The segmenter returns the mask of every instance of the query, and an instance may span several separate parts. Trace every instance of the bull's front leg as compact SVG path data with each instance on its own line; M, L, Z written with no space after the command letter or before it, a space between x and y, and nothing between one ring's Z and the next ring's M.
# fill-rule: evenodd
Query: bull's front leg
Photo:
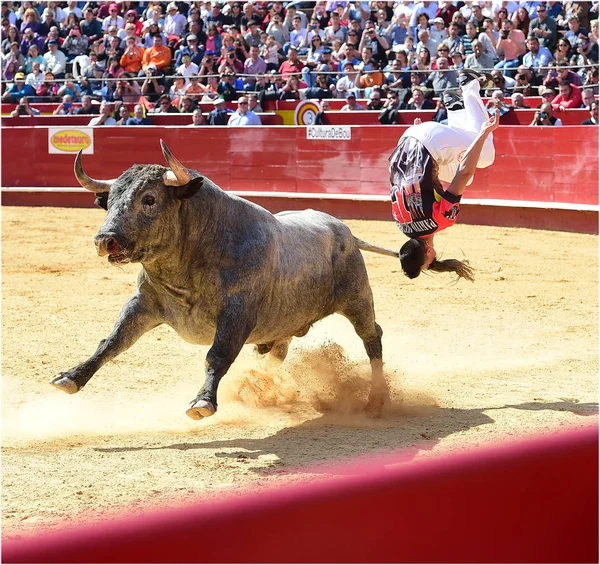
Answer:
M148 299L144 299L143 295L136 294L125 304L112 332L106 339L102 340L93 356L79 365L66 372L62 372L56 377L50 380L50 384L69 394L73 394L79 391L105 363L113 359L118 355L132 346L142 335L162 323L156 313L157 308L151 308Z
M205 382L195 399L190 404L190 408L185 412L191 419L198 420L213 415L217 409L217 391L220 380L227 372L256 325L256 309L250 304L250 300L245 297L239 296L230 297L218 317L215 338L212 346L208 352L205 363Z

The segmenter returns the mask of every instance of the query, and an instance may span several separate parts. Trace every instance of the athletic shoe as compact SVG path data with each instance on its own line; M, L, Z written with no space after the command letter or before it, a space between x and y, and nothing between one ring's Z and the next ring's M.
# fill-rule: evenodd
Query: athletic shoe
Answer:
M459 75L459 83L462 88L467 84L475 80L479 82L481 88L491 88L493 84L493 80L491 75L487 73L483 72L479 72L475 70L471 69L463 69Z
M443 92L442 98L444 105L448 111L452 111L461 110L465 108L463 99L458 93L448 90Z

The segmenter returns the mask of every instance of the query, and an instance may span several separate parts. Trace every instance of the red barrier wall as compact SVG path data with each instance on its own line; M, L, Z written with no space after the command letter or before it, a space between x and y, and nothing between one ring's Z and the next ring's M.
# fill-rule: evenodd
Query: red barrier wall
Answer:
M306 140L306 128L289 126L254 128L192 128L162 127L94 128L95 155L84 155L84 166L90 175L99 178L114 178L134 163L164 163L158 140L162 137L174 153L186 166L201 171L227 190L348 195L388 195L388 157L405 128L401 126L370 126L352 128L352 140ZM505 126L495 133L496 161L492 167L478 171L465 196L471 199L491 199L598 205L598 138L588 127L530 128ZM48 129L43 127L30 128L2 128L2 186L17 187L77 186L73 173L73 155L49 155L48 150Z
M398 454L359 467L330 469L338 478L281 489L136 519L77 529L70 522L60 533L34 539L7 542L2 545L2 561L11 563L372 563L598 563L598 431L596 427L541 439L389 467L383 466L402 460Z

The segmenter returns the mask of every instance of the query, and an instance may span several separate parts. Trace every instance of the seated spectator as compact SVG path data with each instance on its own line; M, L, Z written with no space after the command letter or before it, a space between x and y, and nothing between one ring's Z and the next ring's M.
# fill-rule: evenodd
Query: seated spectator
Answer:
M525 104L524 96L522 93L518 92L514 92L511 96L511 103L514 109L530 109L530 107L526 105Z
M417 57L412 65L412 69L421 71L424 73L428 74L432 71L431 60L431 55L429 51L426 47L423 47L417 51Z
M577 108L581 107L581 90L576 86L572 84L567 80L562 80L559 84L559 93L552 102L553 109L559 111L563 111L570 108Z
M515 79L513 79L507 76L502 74L502 71L498 70L493 70L491 74L494 85L492 90L488 88L485 92L486 96L490 96L494 89L498 89L502 90L505 95L510 95L516 83Z
M267 64L263 59L259 57L259 50L258 46L250 46L250 57L244 62L243 73L247 75L244 79L245 84L244 86L244 90L254 90L257 75L266 73L267 69Z
M142 38L135 33L135 25L132 23L126 23L124 28L122 30L118 30L116 35L121 39L121 48L125 49L128 44L128 39L133 38L136 46L144 47L143 43Z
M358 104L356 100L356 96L354 92L348 92L346 96L347 103L343 107L342 105L341 111L358 111L365 110L365 107L360 104Z
M290 36L289 43L284 44L284 53L288 52L290 46L294 46L300 55L304 55L308 52L307 43L307 35L308 31L307 28L302 25L302 18L297 14L292 21L293 26L290 32ZM255 22L250 22L250 29L252 29L252 24ZM324 40L327 41L327 36Z
M145 115L145 110L144 106L140 104L136 104L134 108L134 115L128 118L125 125L130 126L151 125L152 121L151 118Z
M22 97L19 102L18 106L11 112L10 117L19 117L23 116L28 117L34 117L40 115L40 111L37 109L31 106L27 97Z
M394 91L390 91L388 94L378 117L378 121L383 125L397 124L398 116L400 108L400 102L398 93Z
M261 106L258 101L258 97L256 94L252 93L247 96L248 100L248 104L249 110L250 110L255 113L260 113L264 112L263 108Z
M526 96L535 96L539 90L539 86L541 86L541 82L538 76L526 65L520 65L517 70L517 74L515 78L515 84L513 88L513 92L519 92Z
M301 98L299 82L298 78L294 75L290 75L283 86L281 88L279 96L281 100L293 99L297 100Z
M182 63L176 70L176 74L184 76L186 87L189 83L189 77L197 75L199 71L199 67L193 62L189 53L184 53L181 59Z
M207 122L200 108L196 108L192 113L192 123L188 125L192 127L198 126L202 126L207 125Z
M262 125L262 122L259 116L249 109L248 100L244 95L238 99L238 108L230 117L227 125L232 127L239 126L251 126Z
M302 71L303 79L309 87L314 85L315 75L312 73L318 68L323 51L322 38L318 35L314 35L310 41L308 47L308 51L304 63L304 67Z
M133 77L128 73L124 73L119 77L114 95L114 100L120 100L125 104L129 104L137 102L139 100L141 92L139 85L136 80L129 80Z
M238 98L237 90L235 85L235 81L236 77L234 72L230 71L227 71L220 76L220 80L217 89L218 94L226 101L232 101Z
M462 49L465 56L471 55L472 51L472 44L476 39L480 41L481 34L478 34L475 25L470 21L466 23L466 33L462 37ZM484 51L486 50L484 44Z
M35 94L36 94L35 101L38 102L54 102L57 97L57 92L60 86L55 82L55 77L50 73L46 72L44 75L44 79L41 85L36 89Z
M512 107L506 104L505 99L504 92L501 90L495 90L492 95L486 106L490 114L493 115L494 111L497 110L499 111L501 116L505 115Z
M192 113L195 109L195 104L191 97L184 95L179 98L178 109L180 113Z
M412 98L409 100L407 109L412 110L434 110L435 108L434 104L429 100L425 98L424 88L420 87L416 87L411 90Z
M119 111L118 118L117 120L116 118L116 125L121 126L126 126L128 121L130 117L129 111L126 105L124 104L119 107L118 113Z
M62 49L66 54L67 61L71 63L75 57L86 54L88 49L88 39L86 36L82 36L80 29L77 27L73 27L68 31L68 35L63 43Z
M98 107L92 104L92 99L90 95L83 95L81 101L81 105L75 112L76 115L94 115L98 114Z
M595 99L588 107L590 114L590 118L587 119L581 122L581 125L598 125L598 106L599 102Z
M332 98L333 94L332 89L335 88L328 85L328 80L326 75L318 75L316 78L316 82L315 86L304 89L302 93L304 99L317 99Z
M593 91L589 89L585 88L584 87L581 91L581 95L582 101L581 107L586 108L588 108L594 100L595 98Z
M557 95L557 92L551 88L545 87L540 87L540 95L543 99L541 103L536 107L539 109L545 101L551 103Z
M558 82L566 80L572 84L578 86L582 86L582 80L579 74L571 70L566 66L557 66L558 76Z
M36 56L42 56L41 54L44 43L44 39L34 33L32 29L28 28L23 35L21 39L20 46L20 51L24 56L29 57L31 56L31 47L34 46L37 50Z
M376 63L375 68L384 68L387 63L387 57L386 52L390 47L386 37L380 34L372 21L365 22L365 30L361 38L358 49L362 52L365 48L369 48L371 52L371 57ZM422 41L424 46L431 47L433 53L437 46L435 42L429 38L429 33L426 29L419 37Z
M153 110L153 113L180 113L176 106L173 105L170 96L166 94L161 95L157 104Z
M102 23L94 16L94 12L92 8L86 8L84 15L84 19L80 23L80 28L83 36L87 37L89 46L98 40L102 38L103 32L102 27Z
M207 121L208 125L218 126L222 126L227 125L228 119L229 121L229 116L232 111L227 109L225 105L225 100L221 97L219 97L213 101L215 107L209 114Z
M126 72L135 75L139 75L142 69L143 57L145 50L141 45L137 45L135 38L130 37L126 41L126 48L123 54L120 58L120 65L124 70Z
M367 110L378 111L382 109L384 105L382 98L382 93L380 89L372 88L369 96L369 100L367 104Z
M554 54L553 58L555 63L562 64L569 64L570 60L573 55L571 45L567 39L561 38L558 42L557 48Z
M449 52L459 51L463 52L464 48L462 38L459 34L459 27L457 23L451 23L448 27L448 36L440 44L444 44L449 48Z
M148 100L153 103L157 102L159 98L164 92L166 87L165 84L165 80L163 75L158 76L158 72L156 66L152 63L146 67L145 78L141 88L141 93Z
M5 82L12 83L17 72L19 72L19 67L15 61L8 61L5 65L2 75Z
M457 51L451 52L450 55L451 59L451 63L450 68L458 72L464 68L465 68L464 57L461 51Z
M205 53L204 49L199 49L198 37L194 34L189 34L186 38L186 45L177 51L175 67L178 68L183 64L183 56L189 56L192 63L196 65L200 70Z
M195 75L189 76L189 82L185 88L185 95L189 97L196 102L199 102L207 91L207 86L206 86L200 82L199 76Z
M230 46L226 48L225 54L220 57L217 61L218 65L219 63L218 70L219 74L222 74L226 72L231 72L235 74L239 74L243 72L243 64L237 57L236 51L234 46Z
M437 53L437 45L434 41L430 39L429 32L428 30L422 30L418 32L418 42L415 49L419 55L424 47L430 55Z
M279 72L282 76L283 80L287 80L291 74L295 74L300 75L304 66L302 62L298 59L298 51L294 46L290 46L288 52L288 56L287 60L282 63L279 69Z
M39 35L45 35L48 29L45 25L41 23L38 12L34 8L30 7L25 10L23 15L23 19L19 30L20 34L24 33L27 28L31 29ZM40 33L42 30L44 34Z
M362 60L356 67L358 74L356 81L359 87L363 89L382 85L385 81L384 74L378 70L378 64L373 58L371 49L368 47L363 47L361 54Z
M134 9L129 9L125 14L125 29L129 25L134 25L134 33L137 37L141 39L143 32L143 23Z
M186 86L185 78L178 74L174 76L173 83L170 88L168 94L172 101L178 99L186 94Z
M121 49L121 45L122 41L116 34L111 36L106 36L105 40L106 46L106 53L109 59L111 58L119 61L124 53L124 49Z
M148 27L146 32L143 36L143 46L147 49L153 46L155 36L160 36L162 40L162 45L168 46L168 39L159 26L157 22L151 22Z
M529 126L561 126L563 125L561 120L553 116L553 108L551 103L544 102L536 112L532 121Z
M433 89L436 96L440 96L446 89L454 89L458 87L458 79L455 71L450 69L449 68L448 59L445 57L438 57L437 61L437 66L438 70L431 73L426 82L427 86Z
M502 69L505 75L511 77L515 74L511 69L516 69L520 63L518 57L526 52L526 43L524 34L519 30L514 28L512 21L508 20L503 20L503 25L496 48L497 53L501 60L493 67L496 69Z
M345 97L347 93L352 92L356 93L357 90L361 90L358 88L357 81L358 75L351 62L346 62L343 70L344 72L344 76L338 80L335 86L335 90L337 97Z
M574 66L581 67L581 74L585 75L586 71L585 67L598 65L599 57L599 47L597 43L592 43L586 36L578 38L576 45L576 52L571 59L570 64Z
M443 101L443 97L440 97L437 102L434 116L432 117L432 121L446 125L447 125L448 121L448 117L447 110Z
M74 82L74 78L72 74L68 73L65 76L65 81L61 87L57 90L57 96L62 96L67 95L71 96L73 102L79 102L81 97L81 89L79 85Z
M465 63L465 67L469 69L479 70L480 71L484 69L491 69L494 65L493 59L488 55L484 51L482 43L478 40L474 40L472 43L472 48L473 52L469 55L466 56Z
M111 108L110 103L105 100L103 100L100 105L100 115L91 119L88 125L91 126L102 126L100 125L112 126L116 125L116 121L111 115Z
M209 23L207 27L207 37L205 45L206 50L215 53L220 53L222 45L223 39L219 33L217 27L214 23Z
M171 50L163 44L163 40L160 35L156 35L154 38L152 47L145 50L142 61L142 70L145 72L149 65L154 65L158 73L165 74L167 73L172 59Z
M430 35L432 40L439 46L448 36L448 34L445 28L445 24L444 20L440 17L433 18L433 25L430 29Z
M523 64L531 68L537 69L548 66L553 60L552 54L548 48L540 46L538 38L534 35L530 35L527 40L527 46L529 51L523 56Z
M119 15L119 7L116 3L112 3L109 7L109 15L103 20L102 25L102 31L107 32L110 26L114 26L118 29L122 29L125 24L124 18Z
M40 63L34 62L32 65L31 72L26 76L26 80L25 82L37 91L37 88L42 84L44 79L44 75L42 72Z
M1 98L3 102L10 103L18 103L21 98L33 96L36 94L35 90L29 85L25 83L25 75L21 72L17 72L14 77L15 83L5 91Z
M278 43L273 35L268 35L264 43L259 46L259 52L262 59L267 63L267 71L278 70L280 65L280 56L279 52L282 48L282 45Z
M66 57L64 53L59 50L59 42L56 40L52 40L48 42L49 51L44 55L46 71L51 72L54 76L55 79L60 79L64 78L66 67Z
M598 78L599 70L597 66L589 68L588 67L583 86L585 89L591 91L596 97L599 93L598 88Z
M179 37L183 37L187 24L187 19L183 14L179 13L177 5L175 2L170 2L166 8L167 15L165 19L163 28L168 37L172 35Z
M243 39L249 47L258 47L260 43L260 37L261 29L258 24L258 22L254 20L250 20L248 23L247 32L243 35Z
M552 51L555 47L558 39L557 26L555 20L548 16L546 6L541 3L536 7L537 17L531 20L529 26L529 35L534 35L539 39L540 47L545 47Z

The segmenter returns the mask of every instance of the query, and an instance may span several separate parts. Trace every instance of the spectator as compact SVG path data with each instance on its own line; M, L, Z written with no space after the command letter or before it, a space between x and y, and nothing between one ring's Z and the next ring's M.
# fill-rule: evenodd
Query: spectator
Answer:
M180 113L176 106L173 105L170 97L168 94L164 94L159 97L158 102L153 111L155 113Z
M52 73L46 72L44 75L44 80L41 85L37 88L35 93L37 102L55 102L56 94L60 86L55 82L55 78Z
M484 69L491 69L494 65L492 58L484 52L482 43L478 40L474 40L472 43L472 53L465 58L465 67L469 69L479 70L480 71Z
M483 23L484 21L484 15L481 7L478 2L472 2L470 6L471 8L471 15L468 21L474 25L478 35L484 31Z
M39 62L33 62L31 66L31 71L26 77L26 84L30 85L33 89L37 91L37 88L43 83L44 77L43 73L41 71L41 66Z
M217 61L218 65L218 72L221 74L227 71L235 74L243 72L243 63L237 57L236 51L234 46L230 45L222 49L224 53Z
M41 36L45 36L47 32L48 28L40 22L39 16L37 11L32 8L27 8L24 13L22 22L19 30L22 35L26 29L30 28L36 33Z
M290 75L283 86L281 88L279 96L279 99L284 100L293 99L297 100L301 98L300 86L299 85L299 80L296 75Z
M118 118L116 121L116 125L121 126L126 126L128 121L130 117L129 111L126 105L124 104L119 107L118 113L119 111Z
M530 19L529 14L527 10L524 6L520 6L516 11L514 15L514 29L521 31L525 37L529 35Z
M132 24L134 27L134 33L138 38L142 38L143 23L138 17L137 12L133 9L129 9L125 14L125 27Z
M432 118L433 122L441 123L447 126L448 120L448 113L443 100L443 97L440 97L437 102L435 110L435 113ZM415 124L416 126L416 119Z
M136 80L128 80L132 78L129 73L123 73L119 78L114 96L114 100L120 100L125 104L129 104L137 102L140 98L141 90Z
M393 17L389 26L385 31L386 38L390 38L392 48L397 45L402 46L409 31L407 26L408 22L406 15L402 13ZM350 37L350 30L348 34Z
M52 40L48 42L49 50L44 56L46 70L54 75L55 79L60 79L64 78L66 66L66 57L64 53L59 50L59 42L56 40Z
M279 72L282 76L283 80L287 80L290 75L294 74L301 75L304 64L298 59L298 51L296 47L290 44L287 60L280 65Z
M209 113L208 120L208 125L221 126L227 125L229 118L230 110L226 109L225 104L225 100L221 97L219 97L213 101L215 108Z
M231 18L227 15L223 13L222 8L222 4L218 2L213 1L211 5L211 11L207 15L205 19L206 23L214 24L219 30L223 30L224 26L228 26L233 23Z
M599 102L595 99L588 107L590 114L590 118L585 120L581 122L581 125L598 125L598 106Z
M36 94L35 90L29 85L25 83L25 75L21 72L17 72L14 77L15 83L5 91L1 98L3 102L12 103L18 103L21 98L33 96Z
M254 90L256 82L257 75L266 73L267 69L267 64L263 59L259 57L259 50L258 46L250 46L250 57L244 62L243 71L247 75L244 80L245 83L244 90Z
M421 52L422 48L426 48L430 54L433 53L437 53L437 45L434 41L430 39L429 32L428 30L420 30L418 37L419 40L416 46L416 52L419 53Z
M400 100L397 92L393 91L389 91L387 98L382 108L378 117L378 121L383 125L395 124L397 123L400 106Z
M434 110L435 108L434 104L429 100L425 98L424 91L421 87L414 87L411 92L413 97L409 101L408 108L406 109L413 110Z
M488 103L486 107L491 115L494 115L494 110L498 110L500 112L500 116L504 115L513 108L506 104L505 99L504 92L501 90L496 90L492 92L492 96Z
M514 73L511 69L516 69L520 63L519 56L525 53L526 49L525 35L519 30L513 29L513 23L509 20L504 20L503 27L496 48L497 53L501 60L493 67L496 69L502 69L505 75L512 78Z
M341 111L358 111L365 110L365 107L360 104L358 104L356 100L356 96L354 92L348 92L346 96L347 103L343 107L342 105Z
M555 63L560 64L569 64L571 58L573 54L572 52L571 45L567 39L560 38L557 45L557 48L554 53L553 59Z
M101 22L94 17L94 12L92 8L85 9L85 19L80 22L80 28L83 36L87 37L89 46L98 40L102 38L103 31Z
M598 77L599 71L597 66L587 69L587 71L584 82L584 86L586 90L590 90L594 95L599 95L598 84Z
M459 27L457 23L451 23L448 28L448 36L439 44L444 44L449 48L449 52L453 52L458 50L462 51L464 48L462 38L459 34Z
M430 30L430 36L433 41L439 46L448 36L445 26L444 20L440 17L436 17L433 21L433 26Z
M157 22L151 22L147 28L147 32L144 36L143 42L145 49L151 48L154 42L154 37L161 36L163 45L167 45L168 39L159 26Z
M576 15L572 14L568 19L568 29L563 37L570 43L572 47L575 47L578 38L580 34L587 36L587 32L581 28L579 23L579 19Z
M576 86L572 84L567 80L561 80L559 84L559 93L552 102L552 106L554 110L561 111L571 108L577 108L581 107L582 98L581 95L581 90Z
M186 89L187 85L183 76L176 74L174 77L173 82L169 90L169 97L173 102L186 94Z
M79 23L81 18L77 17L77 15L73 12L67 14L66 19L61 22L60 27L61 33L62 35L67 34L70 29L75 28L79 29Z
M582 67L581 73L585 74L587 70L583 67L592 66L597 66L599 58L598 59L599 50L598 43L591 43L587 37L581 37L577 40L576 47L576 51L571 60L571 65Z
M527 65L520 65L518 68L517 74L515 78L515 83L513 91L522 93L525 96L535 96L539 89L540 83L539 79Z
M444 57L438 57L437 62L437 66L438 70L431 73L427 80L427 86L433 89L436 96L440 96L445 90L457 88L458 84L457 76L454 70L449 69L448 59Z
M525 104L524 96L522 93L518 92L514 92L511 96L511 103L514 109L530 109L530 107L526 105Z
M207 86L201 83L198 75L193 75L189 77L189 82L185 88L185 95L191 97L195 102L199 102L207 91Z
M200 108L197 108L193 110L192 115L192 123L188 126L194 127L207 125L207 122Z
M384 103L381 98L382 94L379 89L372 89L369 95L369 101L367 104L367 110L378 111L382 109L384 105Z
M130 126L151 125L152 121L149 117L145 116L145 111L144 107L140 104L136 104L134 108L134 113L133 117L128 118L125 125Z
M112 126L116 125L116 121L111 115L111 107L109 102L103 100L100 105L100 115L91 119L88 125L91 126L102 126L100 125Z
M119 15L119 8L116 3L112 3L109 7L109 16L103 19L102 26L102 31L107 32L110 26L116 26L117 29L122 29L125 24L124 18Z
M78 102L81 97L81 89L79 85L74 82L74 78L72 74L68 73L65 76L65 81L61 87L57 90L57 96L71 95L73 102Z
M589 89L585 88L581 90L582 103L581 107L586 108L588 108L594 100L595 98L594 93Z
M320 75L317 74L315 86L307 88L303 91L303 97L307 99L317 99L332 98L333 96L332 90L328 84L328 80L326 75Z
M186 95L182 95L179 99L178 109L180 113L192 113L195 109L195 104L192 98Z
M183 57L187 55L190 57L192 63L196 65L200 69L205 52L204 50L199 48L198 42L198 38L195 34L191 34L186 37L186 46L179 50L176 57L176 68L179 68L183 63Z
M181 59L183 63L176 69L176 73L183 76L185 80L186 87L189 83L189 77L197 75L199 72L199 67L193 62L189 53L184 53Z
M121 40L121 46L125 49L128 44L128 38L134 38L134 44L138 46L143 46L142 40L140 36L136 35L135 30L135 24L127 22L123 29L117 31L117 35Z
M536 7L537 18L531 20L529 27L529 35L535 35L539 40L540 46L548 48L552 52L556 45L558 37L557 30L557 26L555 20L548 16L546 6L541 3Z
M28 57L32 46L35 46L41 57L41 51L44 44L44 39L35 34L31 28L27 28L21 38L20 47L20 51L24 56Z
M248 100L245 96L239 97L238 108L230 117L227 125L232 127L239 126L253 126L262 125L260 117L250 110L248 106Z
M145 50L141 45L137 45L135 38L129 37L126 41L126 48L120 59L120 64L126 72L135 75L141 74L143 58Z
M98 108L92 104L92 100L91 96L87 95L83 95L81 101L81 105L75 112L76 115L94 115L98 114Z
M493 83L493 88L490 90L491 87L487 87L486 96L491 96L492 91L498 89L502 90L505 95L510 95L511 92L516 83L515 80L502 74L502 71L498 70L493 70L491 74Z
M19 45L21 41L20 35L18 30L15 25L11 25L8 29L7 36L3 36L1 47L4 54L8 52L12 43L16 43Z
M307 54L302 71L303 80L306 82L309 87L313 85L315 76L312 71L316 70L320 62L323 51L322 41L320 36L314 35L310 41Z
M235 84L236 77L234 71L228 70L221 74L219 83L217 88L217 92L224 100L229 102L237 99L238 95L237 90Z
M541 103L537 106L538 109L541 108L542 104L546 102L547 102L551 103L557 95L556 91L551 88L545 87L541 87L540 90L540 95L543 99Z
M497 43L499 36L499 31L497 31L491 19L485 17L484 24L484 32L479 34L478 39L482 44L484 48L484 52L495 61L499 58L498 57L495 46Z
M247 96L248 100L248 104L249 110L250 110L255 113L261 113L264 111L258 101L258 96L255 94L250 94Z
M426 47L421 47L418 53L417 60L413 63L412 68L414 70L418 70L428 74L432 70L431 59L431 55L429 51Z
M386 77L386 84L392 89L398 89L407 88L410 84L410 73L406 72L406 69L403 69L400 60L397 59L392 62L391 67L391 71Z
M167 73L172 58L171 51L169 48L163 45L163 41L161 35L154 36L153 46L145 50L142 61L142 68L145 72L149 65L154 65L158 73Z
M563 81L561 80L566 80L573 84L577 86L581 86L582 82L581 77L576 73L571 70L565 65L560 65L557 67L558 75L558 82Z
M148 101L155 103L164 92L165 90L165 83L163 75L158 76L156 66L151 63L146 69L145 74L145 78L141 88L142 95L146 97Z
M10 117L16 117L25 116L34 117L40 115L40 111L35 108L31 107L29 101L27 97L22 97L19 102L18 106L11 112Z
M9 52L3 56L3 66L11 62L15 63L17 70L25 66L25 60L24 56L20 53L19 46L18 42L12 42L10 46Z
M64 42L62 47L66 54L66 58L67 62L72 62L75 57L86 54L88 50L88 39L86 36L82 36L78 27L74 27L69 30L68 35Z
M462 49L465 56L471 55L472 51L472 42L479 38L475 25L471 22L467 22L466 26L466 33L462 37ZM485 45L484 48L485 51Z
M548 66L553 60L552 54L548 48L540 46L538 38L534 35L530 35L527 40L527 47L529 51L525 53L523 60L523 64L529 67L537 69Z
M202 60L202 63L198 74L201 77L209 75L213 75L217 74L218 67L216 63L213 51L207 50Z
M536 112L532 121L529 126L561 126L563 125L561 120L553 116L553 108L551 103L544 102Z
M179 38L183 36L187 25L187 20L185 16L178 12L177 4L174 2L170 2L167 6L167 15L165 19L163 29L167 36L175 35Z
M339 39L343 44L347 38L348 29L341 24L340 14L333 10L330 14L330 26L325 27L324 31L325 35L325 41L331 43L336 39ZM369 22L373 28L375 27L373 22Z

